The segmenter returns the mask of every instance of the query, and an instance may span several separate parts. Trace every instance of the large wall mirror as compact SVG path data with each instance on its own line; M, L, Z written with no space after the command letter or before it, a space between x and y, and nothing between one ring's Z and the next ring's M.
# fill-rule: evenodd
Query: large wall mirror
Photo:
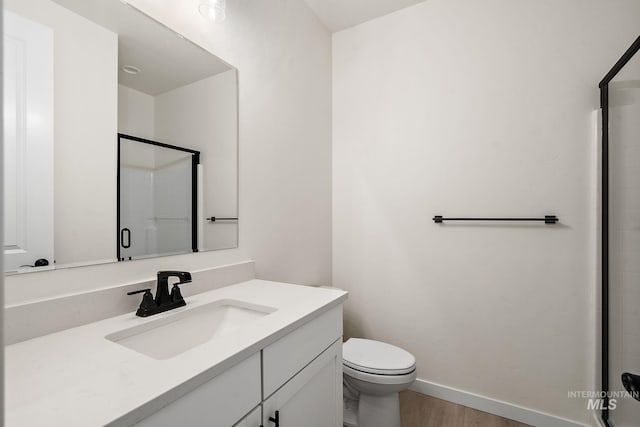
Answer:
M5 272L25 272L109 262L124 262L145 258L238 247L238 88L236 68L119 0L4 0L4 180Z

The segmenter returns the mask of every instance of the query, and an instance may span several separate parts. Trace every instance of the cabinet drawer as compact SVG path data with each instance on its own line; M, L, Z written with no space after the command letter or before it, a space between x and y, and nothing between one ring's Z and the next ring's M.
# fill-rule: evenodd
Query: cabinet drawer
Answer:
M175 401L161 409L153 415L141 421L135 426L154 427L164 427L187 426L191 427L210 426L231 426L261 403L260 376L260 354L257 353L231 368Z
M326 349L335 341L342 336L343 325L342 320L342 304L312 320L267 347L263 351L263 399L267 398Z

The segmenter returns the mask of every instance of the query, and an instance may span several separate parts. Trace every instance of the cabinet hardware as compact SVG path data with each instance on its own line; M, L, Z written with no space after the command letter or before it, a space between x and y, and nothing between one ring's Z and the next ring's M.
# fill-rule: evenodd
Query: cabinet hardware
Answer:
M275 427L279 427L280 426L279 421L279 411L275 411L275 417L269 417L269 421L274 423L275 425Z

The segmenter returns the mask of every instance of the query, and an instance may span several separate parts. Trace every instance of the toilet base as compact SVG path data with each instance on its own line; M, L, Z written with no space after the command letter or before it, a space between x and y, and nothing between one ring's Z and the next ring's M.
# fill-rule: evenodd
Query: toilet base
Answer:
M343 400L343 427L358 427L358 400L347 398L345 397Z
M379 396L360 394L358 413L359 425L363 427L401 427L400 409L399 400L399 393L396 392L389 395Z
M399 399L399 393L396 393L380 396L369 395L360 393L358 400L345 399L344 404L344 427L401 427L401 423Z

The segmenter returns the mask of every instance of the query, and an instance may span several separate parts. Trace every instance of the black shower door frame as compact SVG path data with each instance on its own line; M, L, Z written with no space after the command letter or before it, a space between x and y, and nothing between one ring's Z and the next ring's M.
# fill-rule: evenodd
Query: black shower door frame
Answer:
M116 234L117 246L117 262L126 260L121 259L121 232L120 209L121 205L120 198L120 154L120 148L121 140L125 139L160 147L186 152L192 154L192 231L191 229L192 252L198 252L198 225L196 220L198 209L197 201L198 197L198 166L200 163L200 151L190 149L143 138L121 133L117 133L117 186L116 190L117 196L117 201L116 205L117 213L117 229Z
M602 235L601 262L602 266L601 273L601 348L602 352L601 361L602 389L604 396L601 417L606 426L611 427L609 420L609 399L607 395L610 390L609 363L609 235L609 84L623 68L640 49L640 36L630 47L615 64L599 84L600 92L600 104L602 116L602 166L601 218Z

